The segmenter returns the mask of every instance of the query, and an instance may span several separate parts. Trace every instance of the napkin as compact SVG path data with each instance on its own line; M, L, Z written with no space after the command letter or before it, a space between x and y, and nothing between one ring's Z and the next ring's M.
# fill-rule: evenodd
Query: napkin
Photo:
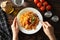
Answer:
M11 40L11 37L9 29L7 25L5 14L0 7L0 40Z

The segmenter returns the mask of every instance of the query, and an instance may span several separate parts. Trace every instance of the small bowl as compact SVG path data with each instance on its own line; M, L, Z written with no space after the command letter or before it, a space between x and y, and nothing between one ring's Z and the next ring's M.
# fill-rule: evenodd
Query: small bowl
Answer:
M21 0L21 4L18 4L20 0L12 0L13 3L17 6L22 6L24 4L24 0ZM18 2L17 1L18 1ZM16 3L17 2L17 3Z

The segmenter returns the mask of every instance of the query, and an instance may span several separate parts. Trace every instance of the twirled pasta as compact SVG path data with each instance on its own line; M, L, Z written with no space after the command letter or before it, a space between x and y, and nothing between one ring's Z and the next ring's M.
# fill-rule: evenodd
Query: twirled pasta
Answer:
M24 28L29 30L36 29L37 24L38 26L39 20L39 19L37 15L32 12L24 12L24 13L20 15L20 25Z

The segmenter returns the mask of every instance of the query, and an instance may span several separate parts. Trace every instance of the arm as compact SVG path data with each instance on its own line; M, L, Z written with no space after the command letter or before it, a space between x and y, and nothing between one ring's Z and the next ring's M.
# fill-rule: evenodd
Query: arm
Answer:
M48 36L50 40L56 40L56 36L55 38L53 27L47 22L43 22L42 25L43 23L43 30L47 36Z
M12 25L11 26L12 31L13 35L13 39L11 40L18 40L18 31L19 33L18 24L17 26L16 18L15 18Z
M11 40L18 40L18 34L17 36L13 35L13 39Z

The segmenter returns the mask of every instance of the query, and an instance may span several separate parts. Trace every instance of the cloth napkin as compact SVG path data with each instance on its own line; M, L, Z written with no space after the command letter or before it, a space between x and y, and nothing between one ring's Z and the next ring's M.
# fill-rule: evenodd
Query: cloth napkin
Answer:
M8 26L7 25L5 14L0 7L0 40L11 40L11 37Z

